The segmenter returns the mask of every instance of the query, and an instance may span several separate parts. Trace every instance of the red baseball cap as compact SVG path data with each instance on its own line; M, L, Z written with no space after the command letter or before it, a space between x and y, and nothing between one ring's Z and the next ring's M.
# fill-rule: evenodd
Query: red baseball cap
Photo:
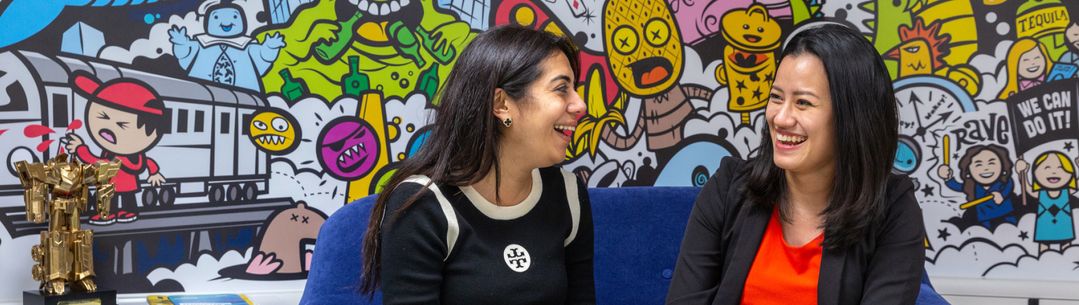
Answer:
M157 115L163 115L163 110L148 106L151 101L160 100L157 94L148 85L132 79L118 78L103 84L97 79L83 71L76 71L72 80L73 85L81 94L94 101L113 106L118 109Z

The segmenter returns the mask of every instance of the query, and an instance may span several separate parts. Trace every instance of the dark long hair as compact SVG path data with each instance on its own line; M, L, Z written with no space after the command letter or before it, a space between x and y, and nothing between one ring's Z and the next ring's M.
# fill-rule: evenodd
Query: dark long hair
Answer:
M986 145L975 145L968 148L964 155L960 160L959 165L960 175L963 182L963 192L966 196L968 201L977 199L975 195L975 188L981 184L974 180L971 174L970 167L973 161L974 156L984 151L988 151L996 155L1001 165L1001 171L997 181L1004 183L1011 179L1011 170L1013 165L1007 149L1001 146L993 144ZM1008 190L1009 194L1012 191Z
M847 27L835 24L829 24L807 29L795 35L782 52L781 60L797 55L814 55L822 61L827 77L833 108L836 160L835 177L828 204L823 212L825 237L823 246L829 249L841 249L856 245L867 233L867 229L880 223L886 207L886 190L888 177L892 167L898 140L898 118L894 93L887 69L873 46L862 35ZM746 189L750 205L770 209L779 204L781 213L788 195L784 170L774 164L771 136L766 125L763 131L759 154L749 161Z
M461 53L438 98L440 103L429 138L417 154L402 161L393 177L387 182L375 203L364 239L363 248L363 273L359 289L369 296L380 286L381 266L380 252L381 244L381 227L384 217L388 221L410 207L422 195L423 191L411 195L399 210L386 213L387 201L399 184L411 175L426 175L434 184L470 185L479 181L494 169L496 192L500 185L499 144L502 137L502 124L493 114L496 88L500 88L510 97L516 100L527 100L528 87L542 75L541 63L554 54L565 54L575 75L579 74L578 49L568 38L550 33L516 26L498 26L478 35Z
M1066 6L1067 13L1071 16L1079 16L1079 6L1075 5ZM1079 49L1070 41L1065 38L1065 43L1067 46L1068 50L1073 51L1071 52L1079 53ZM1067 24L1066 28L1075 25L1079 24L1079 18L1072 18L1068 24Z

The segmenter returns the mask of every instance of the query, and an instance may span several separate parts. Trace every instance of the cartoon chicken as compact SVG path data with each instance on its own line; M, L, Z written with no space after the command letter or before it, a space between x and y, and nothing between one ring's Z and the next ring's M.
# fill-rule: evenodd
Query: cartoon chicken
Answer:
M901 25L899 31L902 43L884 54L885 59L899 60L898 78L920 75L935 75L948 78L960 86L969 94L973 96L977 94L980 88L980 78L973 68L964 64L948 65L944 59L950 52L950 34L940 34L942 23L933 23L927 26L923 24L922 19L917 19L912 27Z

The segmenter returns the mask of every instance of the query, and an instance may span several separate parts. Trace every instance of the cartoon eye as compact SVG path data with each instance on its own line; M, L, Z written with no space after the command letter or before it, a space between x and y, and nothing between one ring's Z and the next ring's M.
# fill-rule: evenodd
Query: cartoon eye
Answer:
M257 129L262 130L266 130L268 126L267 125L265 122L259 121L255 121L251 124Z
M743 29L748 30L750 26L747 24L743 24Z
M757 30L759 33L763 33L764 31L763 27L758 27Z
M920 47L918 46L914 46L903 49L906 50L904 51L911 53L915 53L919 51L920 49Z
M632 53L637 49L639 42L639 37L636 31L628 26L624 25L617 28L611 38L611 43L616 51L622 54L627 55Z
M670 28L664 19L655 18L646 23L645 29L646 41L653 46L661 46L667 43L671 35Z
M284 118L278 117L279 118L274 118L271 123L275 131L282 132L288 130L288 122Z
M326 144L324 145L332 150L332 151L337 152L341 152L344 147L345 141L346 140L342 140L332 143Z

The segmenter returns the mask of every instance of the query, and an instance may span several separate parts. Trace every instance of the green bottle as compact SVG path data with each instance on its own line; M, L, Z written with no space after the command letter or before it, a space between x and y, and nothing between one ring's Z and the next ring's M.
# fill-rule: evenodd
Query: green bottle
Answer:
M417 67L422 67L427 64L420 54L420 43L415 35L402 21L398 20L390 25L388 28L388 34L390 41L401 56L413 60Z
M435 100L439 84L439 71L438 67L441 66L437 63L433 63L430 67L419 75L417 83L417 89L425 94L428 98L428 100Z
M296 101L308 93L308 90L306 85L302 79L294 79L291 75L290 71L286 68L279 71L279 73L284 81L280 91L288 101L292 102Z
M344 95L359 97L361 93L370 89L370 81L367 75L359 71L359 56L349 56L348 59L349 62L350 72L342 77L341 84Z
M352 41L359 20L363 15L361 11L357 10L358 11L347 20L339 23L340 27L336 33L337 40L331 42L327 41L320 41L315 48L315 54L317 59L324 64L330 64L339 57Z

